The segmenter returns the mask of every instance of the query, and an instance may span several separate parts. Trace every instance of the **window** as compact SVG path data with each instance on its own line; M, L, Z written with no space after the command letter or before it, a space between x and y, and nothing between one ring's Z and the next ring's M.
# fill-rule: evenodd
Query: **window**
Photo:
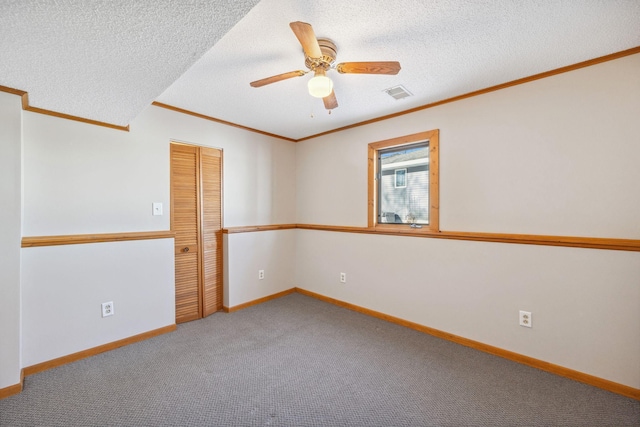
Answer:
M405 188L407 184L406 183L406 176L407 170L406 168L404 169L396 169L394 170L395 178L395 188Z
M416 144L406 145L377 151L377 191L379 203L377 207L379 222L384 222L418 224L429 224L429 142L424 142Z
M438 197L438 129L420 133L369 144L369 226L387 231L412 232L439 232Z

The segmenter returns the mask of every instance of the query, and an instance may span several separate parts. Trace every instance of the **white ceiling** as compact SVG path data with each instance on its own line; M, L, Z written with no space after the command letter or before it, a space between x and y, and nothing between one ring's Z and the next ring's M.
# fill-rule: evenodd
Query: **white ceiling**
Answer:
M0 85L29 92L30 105L58 112L119 125L126 125L132 120L232 28L259 0L196 1L154 0L0 0Z
M27 91L32 106L125 126L154 100L208 116L293 139L300 138L401 111L608 54L640 46L640 0L280 0L170 1L4 0L0 4L0 85ZM403 69L396 76L340 74L330 70L339 106L329 115L321 100L310 96L305 86L311 74L256 88L249 87L251 81L294 70L305 70L303 52L288 23L299 20L312 24L317 36L331 38L338 47L337 61L399 61ZM415 96L397 101L382 91L400 83Z

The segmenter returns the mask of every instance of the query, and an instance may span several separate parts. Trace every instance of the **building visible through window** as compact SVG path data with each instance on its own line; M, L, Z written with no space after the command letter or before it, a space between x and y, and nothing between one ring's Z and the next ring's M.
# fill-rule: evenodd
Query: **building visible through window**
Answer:
M429 224L429 141L419 143L389 148L378 151L378 223Z

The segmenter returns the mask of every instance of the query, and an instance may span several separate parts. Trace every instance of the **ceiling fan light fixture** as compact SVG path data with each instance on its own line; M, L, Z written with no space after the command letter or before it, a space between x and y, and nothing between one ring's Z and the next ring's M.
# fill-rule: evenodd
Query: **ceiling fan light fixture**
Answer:
M305 56L305 65L309 71L298 70L284 73L251 82L250 87L259 87L296 77L304 76L310 71L314 71L314 77L308 81L308 91L311 96L323 99L324 108L330 111L338 107L338 103L333 88L333 81L325 75L329 69L333 69L342 74L372 74L395 75L401 70L400 63L395 61L343 62L334 66L337 50L335 43L331 40L326 38L317 38L311 25L304 22L297 21L290 23L290 27L301 45Z
M315 73L314 77L309 80L308 84L308 88L310 95L319 98L324 98L330 95L333 89L333 83L331 79L326 76L326 72L322 69L318 69Z

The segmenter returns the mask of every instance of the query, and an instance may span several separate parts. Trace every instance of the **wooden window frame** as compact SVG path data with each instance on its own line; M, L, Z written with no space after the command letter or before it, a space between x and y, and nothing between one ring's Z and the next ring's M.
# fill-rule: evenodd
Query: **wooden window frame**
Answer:
M439 129L427 131L390 139L375 142L368 144L368 228L373 230L387 233L392 232L399 234L431 234L440 232L439 223ZM377 181L378 167L376 159L379 150L407 145L427 140L429 141L429 224L418 228L412 228L410 224L394 224L378 223L377 210Z

